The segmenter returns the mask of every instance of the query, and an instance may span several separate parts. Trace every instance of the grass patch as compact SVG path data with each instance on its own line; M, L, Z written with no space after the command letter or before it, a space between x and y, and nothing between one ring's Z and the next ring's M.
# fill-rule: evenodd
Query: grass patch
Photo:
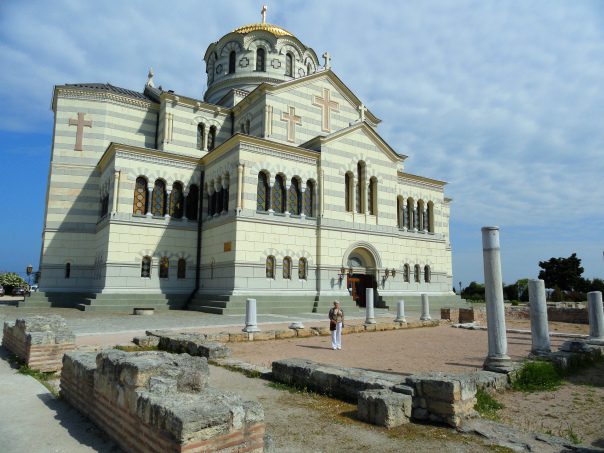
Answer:
M32 377L41 383L55 398L61 397L58 391L49 381L58 379L57 372L44 372L36 370L30 368L26 365L22 364L17 371L21 374Z
M549 391L558 389L562 384L562 378L559 372L551 362L539 361L532 361L530 362L525 362L517 372L512 381L512 389L526 392Z
M486 391L482 389L478 389L476 394L477 402L473 408L483 417L492 420L499 420L499 415L498 417L497 411L504 408L504 405L498 402L491 394Z
M310 391L307 387L300 387L292 385L274 381L273 381L268 384L269 388L270 387L277 390L288 391L289 393L296 394L319 395L318 393Z
M113 347L115 349L127 352L131 352L152 351L157 351L159 350L157 346L148 346L128 345L118 345Z

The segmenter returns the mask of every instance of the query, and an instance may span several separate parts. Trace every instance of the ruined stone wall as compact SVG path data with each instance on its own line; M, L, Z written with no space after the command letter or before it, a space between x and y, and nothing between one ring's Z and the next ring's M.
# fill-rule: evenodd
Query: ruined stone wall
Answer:
M158 452L221 451L262 452L264 447L264 415L261 405L255 402L243 401L238 395L219 391L208 386L209 371L206 358L192 357L187 354L175 355L163 352L151 352L129 353L113 350L98 353L71 352L65 355L61 380L61 393L65 400L87 416L127 452Z
M45 372L52 372L61 370L63 354L75 348L75 335L67 328L64 318L56 316L35 316L17 319L14 323L4 322L2 346L16 355L30 368Z

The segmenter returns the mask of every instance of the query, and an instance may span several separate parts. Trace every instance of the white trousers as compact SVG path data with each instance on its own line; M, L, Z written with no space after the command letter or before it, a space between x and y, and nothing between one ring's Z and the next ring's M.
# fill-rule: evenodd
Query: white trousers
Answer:
M332 349L341 348L342 322L338 322L336 325L336 329L332 331L331 332L332 344Z

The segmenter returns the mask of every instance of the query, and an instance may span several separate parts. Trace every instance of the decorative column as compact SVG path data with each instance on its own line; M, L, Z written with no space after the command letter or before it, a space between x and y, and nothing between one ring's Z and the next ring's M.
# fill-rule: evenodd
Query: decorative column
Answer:
M425 321L430 320L432 319L430 314L429 307L429 298L427 294L423 293L422 295L421 293L421 304L422 312L420 318L421 321Z
M182 218L184 222L188 221L187 214L187 204L188 204L187 200L189 192L190 191L183 191L183 197L182 201L183 205L183 216Z
M374 312L374 288L366 288L366 319L364 324L367 325L372 324L376 324Z
M397 303L397 316L393 322L406 323L405 311L404 304L404 300L400 299Z
M271 215L275 213L272 207L272 194L274 187L275 182L275 178L272 174L269 178L269 186L267 194L267 199L269 208L267 212Z
M482 234L484 270L488 339L488 354L483 366L485 370L506 373L512 370L511 358L507 355L507 341L505 321L503 292L500 257L499 227L482 227Z
M304 196L307 189L307 184L303 180L300 184L300 195L301 193L300 200L301 206L300 213L300 217L303 221L306 217L304 206L305 196Z
M119 188L120 180L120 171L115 169L114 176L113 198L112 207L112 215L115 215L118 211Z
M171 189L167 189L166 192L165 205L166 203L165 209L165 213L164 218L169 220L171 216L170 214L171 204L172 206L171 199Z
M204 124L203 131L203 142L202 149L203 151L207 151L208 149L208 136L210 131L208 126Z
M587 341L588 344L599 345L604 345L604 314L603 307L602 292L598 291L595 291L587 293L588 305L589 327L589 337Z
M237 214L240 214L243 208L243 177L244 165L240 163L237 166L237 201L236 210Z
M152 198L154 185L152 184L148 184L148 189L147 202L148 200L147 207L148 205L147 210L146 216L148 217L152 217Z
M246 315L245 322L246 324L243 330L245 332L251 333L254 332L261 332L257 324L257 316L256 303L256 299L247 298L246 303Z
M291 180L284 179L284 191L285 195L284 206L285 204L284 214L286 217L290 217L291 213L289 211L289 190L291 186Z
M535 355L544 355L551 352L551 347L548 328L547 306L546 302L545 285L543 280L537 279L531 279L528 283L530 310L530 317L532 344L531 353Z
M221 214L227 213L228 199L228 192L229 182L227 179L223 177L221 191L222 189L221 200Z
M414 205L413 208L413 230L414 232L418 232L419 228L419 214L417 205Z

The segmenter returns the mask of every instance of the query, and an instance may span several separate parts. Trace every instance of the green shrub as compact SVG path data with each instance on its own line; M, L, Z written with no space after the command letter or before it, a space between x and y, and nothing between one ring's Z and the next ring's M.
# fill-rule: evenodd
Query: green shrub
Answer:
M486 391L482 389L478 389L476 394L477 402L473 408L483 417L492 420L497 420L498 418L497 411L505 407L504 405L498 402L491 394Z
M517 372L512 381L512 389L528 392L550 390L554 390L561 386L562 380L559 372L551 362L539 361L525 362L522 367Z
M26 281L16 273L7 272L9 273L4 273L0 274L0 285L4 287L6 294L10 295L14 287L22 287L27 288L29 287Z
M512 300L511 303L512 306L517 306L521 303L517 300Z

